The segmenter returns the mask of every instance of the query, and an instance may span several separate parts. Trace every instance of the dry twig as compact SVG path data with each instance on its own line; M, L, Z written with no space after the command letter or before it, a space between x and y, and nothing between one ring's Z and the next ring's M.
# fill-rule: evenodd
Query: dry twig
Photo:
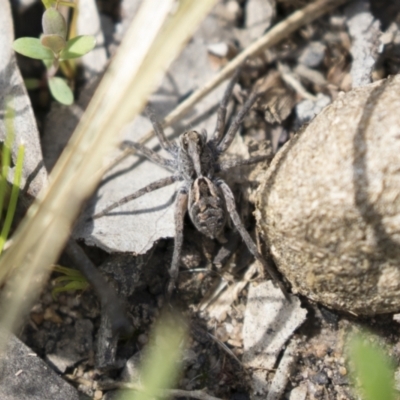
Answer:
M306 24L311 22L339 6L347 2L349 0L319 0L293 13L288 17L273 27L261 37L245 49L221 69L221 71L201 88L196 91L184 101L181 103L161 122L161 126L165 128L177 121L191 109L194 105L208 94L224 81L231 76L233 72L245 62L245 60L275 45ZM104 168L99 171L100 176L117 164L130 154L134 154L136 151L125 149L118 158ZM148 142L154 135L154 130L149 130L138 142L141 144Z

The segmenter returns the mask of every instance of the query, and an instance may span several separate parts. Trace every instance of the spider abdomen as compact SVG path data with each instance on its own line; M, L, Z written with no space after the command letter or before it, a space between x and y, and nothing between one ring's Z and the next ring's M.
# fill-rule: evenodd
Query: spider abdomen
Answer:
M222 232L226 222L226 215L225 204L219 188L209 179L205 177L201 177L194 180L190 191L189 192L189 202L188 207L189 215L193 223L198 230L205 235L211 238L215 238L222 239Z

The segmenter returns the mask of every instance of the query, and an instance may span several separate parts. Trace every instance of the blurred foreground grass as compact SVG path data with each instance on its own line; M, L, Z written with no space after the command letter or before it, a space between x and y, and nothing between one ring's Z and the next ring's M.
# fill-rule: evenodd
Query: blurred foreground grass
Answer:
M355 391L363 400L395 400L399 398L398 393L396 395L394 376L395 368L393 363L384 350L377 345L372 335L365 333L352 335L348 342L348 357L352 380Z
M174 387L178 378L181 368L182 354L185 348L186 338L186 334L183 322L175 316L170 314L166 315L164 314L156 324L152 334L144 357L140 374L140 382L138 390L134 391L126 391L121 395L120 400L145 400L157 398L165 398L170 396L164 390Z

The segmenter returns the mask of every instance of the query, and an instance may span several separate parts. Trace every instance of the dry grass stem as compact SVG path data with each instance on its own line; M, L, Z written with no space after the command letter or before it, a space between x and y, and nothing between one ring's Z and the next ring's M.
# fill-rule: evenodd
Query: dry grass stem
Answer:
M7 285L2 301L7 301L7 312L0 321L1 325L9 329L15 328L23 311L28 309L46 275L43 270L55 262L70 234L71 227L84 201L98 185L99 177L95 174L101 167L105 155L118 140L118 134L124 125L141 111L149 95L161 79L163 72L178 54L201 20L211 8L215 1L211 0L199 2L182 1L173 15L169 14L174 4L172 0L161 2L154 0L144 2L93 98L65 150L54 168L50 177L50 185L29 210L14 237L14 243L0 260L0 279L4 279L5 266L18 267L14 278Z

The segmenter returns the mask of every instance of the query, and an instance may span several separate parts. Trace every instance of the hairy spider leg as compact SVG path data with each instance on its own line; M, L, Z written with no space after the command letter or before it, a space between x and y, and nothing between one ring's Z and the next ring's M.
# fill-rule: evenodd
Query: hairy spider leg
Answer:
M150 106L148 106L145 111L152 124L157 137L163 149L169 152L170 154L175 155L178 149L175 143L168 140L162 127L162 126L155 116L154 112Z
M172 261L171 266L169 272L170 278L167 289L167 297L169 298L174 290L179 271L180 256L181 254L183 243L183 239L184 219L188 205L188 193L186 188L182 187L178 192L175 205L175 211L174 215L175 223L175 232L174 247Z
M139 143L132 141L127 140L122 143L122 149L126 148L130 148L135 150L156 164L172 172L176 172L175 163L173 160L165 158L161 156L157 153L149 148Z
M240 234L242 238L246 244L249 250L253 255L263 266L270 276L279 286L287 300L291 300L283 284L274 270L265 260L261 255L258 250L256 245L247 231L243 224L237 211L234 196L231 190L227 184L222 179L218 179L217 182L221 189L225 199L227 210L236 228Z
M263 154L265 155L260 155L252 157L248 159L241 159L237 160L235 159L231 159L225 160L218 164L217 168L216 168L215 172L223 172L227 171L232 168L240 166L244 166L254 164L263 161L272 159L273 155L274 154Z
M238 80L240 70L238 68L235 72L233 77L227 86L226 90L218 108L217 121L216 127L211 139L215 146L219 144L222 139L224 135L226 114L228 104L232 94L233 89Z
M243 120L243 119L257 99L258 99L261 94L262 93L256 90L251 93L251 94L245 102L242 108L238 113L231 124L227 132L220 142L217 146L217 150L220 154L226 151L231 144Z
M167 186L177 181L181 180L180 176L172 175L174 176L169 176L153 182L132 194L125 197L113 203L100 212L91 217L91 219L96 219L104 216L112 210L144 195L151 192Z

